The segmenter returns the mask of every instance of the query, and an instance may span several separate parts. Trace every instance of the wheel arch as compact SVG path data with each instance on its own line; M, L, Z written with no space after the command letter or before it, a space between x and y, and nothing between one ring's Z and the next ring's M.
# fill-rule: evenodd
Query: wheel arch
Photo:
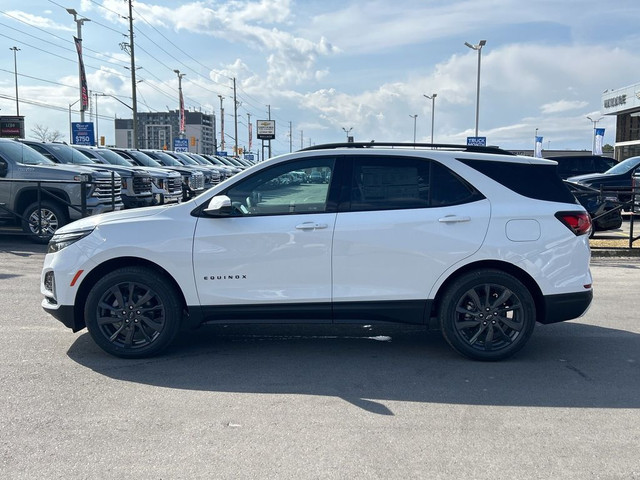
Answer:
M74 303L74 317L80 319L85 325L84 312L85 304L90 291L97 281L105 275L120 268L127 267L143 267L151 270L169 282L174 289L179 299L184 310L188 310L186 299L182 290L177 282L169 272L159 265L149 260L138 257L132 257L128 256L111 259L101 264L89 272L80 285Z
M43 188L41 195L41 201L44 202L48 201L57 203L61 207L67 219L69 216L68 209L69 201L68 194L64 191L59 189ZM38 201L38 191L37 187L27 187L19 191L15 201L16 211L22 214L28 206Z
M441 306L442 298L449 287L453 282L462 276L470 272L482 269L495 269L510 274L524 284L531 294L535 303L536 313L536 318L545 318L546 312L544 298L542 293L536 281L524 270L511 263L495 260L483 260L464 265L451 274L440 286L434 298L429 316L430 320L437 316ZM429 324L433 328L440 328L433 323Z

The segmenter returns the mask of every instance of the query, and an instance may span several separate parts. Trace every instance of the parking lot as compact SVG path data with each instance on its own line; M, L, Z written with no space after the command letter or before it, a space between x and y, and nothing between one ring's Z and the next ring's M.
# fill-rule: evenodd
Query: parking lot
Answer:
M476 363L456 355L439 334L402 328L257 327L209 327L182 336L165 356L142 360L123 360L105 355L83 331L74 335L40 308L39 276L45 249L16 238L0 237L0 322L3 340L0 352L0 446L2 479L138 478L143 479L281 478L604 479L640 479L640 318L639 310L640 258L593 258L595 299L585 318L537 328L530 343L512 359L501 363Z

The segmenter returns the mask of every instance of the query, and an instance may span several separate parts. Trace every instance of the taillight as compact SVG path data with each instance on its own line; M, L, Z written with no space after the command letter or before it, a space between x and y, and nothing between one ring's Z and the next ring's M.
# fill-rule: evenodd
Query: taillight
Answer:
M558 212L554 215L577 236L585 234L590 234L592 227L592 223L590 215L586 212Z

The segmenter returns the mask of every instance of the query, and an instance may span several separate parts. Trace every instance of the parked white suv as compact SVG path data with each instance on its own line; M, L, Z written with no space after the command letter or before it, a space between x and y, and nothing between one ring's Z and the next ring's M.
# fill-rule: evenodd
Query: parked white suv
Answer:
M553 161L511 155L494 148L384 144L328 144L277 157L253 166L183 204L124 211L86 218L60 228L51 240L42 273L43 308L75 332L86 326L96 343L109 354L130 358L154 355L168 347L181 327L195 327L207 323L355 323L395 322L440 328L451 346L466 357L493 361L512 355L527 343L536 322L551 323L581 317L593 299L589 243L590 217L562 183ZM312 183L308 179L312 172L321 172L327 183ZM287 181L302 176L306 181Z

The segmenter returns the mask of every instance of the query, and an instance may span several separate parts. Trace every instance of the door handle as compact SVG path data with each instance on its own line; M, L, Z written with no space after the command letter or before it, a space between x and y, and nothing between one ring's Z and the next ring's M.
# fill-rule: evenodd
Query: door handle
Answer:
M301 230L306 230L323 229L328 227L328 225L326 224L320 224L312 222L306 222L295 226L297 227L294 228Z
M468 222L472 219L470 217L466 216L449 215L439 219L440 224L441 223L455 223Z

